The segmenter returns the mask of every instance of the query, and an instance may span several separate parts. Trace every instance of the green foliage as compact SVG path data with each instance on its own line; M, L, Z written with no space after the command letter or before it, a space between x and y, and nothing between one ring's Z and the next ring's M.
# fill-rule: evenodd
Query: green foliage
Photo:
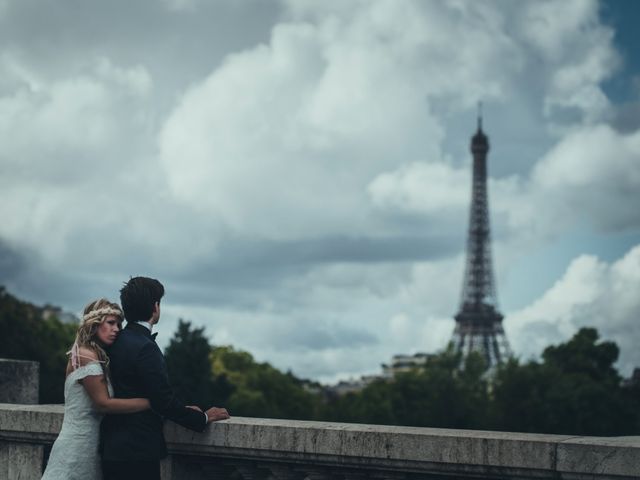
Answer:
M203 408L214 405L227 407L232 415L295 419L310 418L317 408L318 398L305 390L303 382L289 373L283 373L266 363L257 363L248 352L238 351L229 346L212 347L204 333L204 328L192 328L191 323L180 320L178 328L165 352L165 356L171 382L177 394L190 403L196 404Z
M550 346L545 349L542 356L545 364L558 369L565 374L586 376L595 381L604 382L610 386L619 385L620 378L613 365L618 360L619 350L616 344L612 342L603 342L596 344L599 338L597 330L593 328L581 328L569 342L555 346Z
M68 360L67 352L73 343L77 330L77 325L60 322L58 318L53 316L41 321L37 335L39 354L35 355L33 359L40 362L40 390L39 399L40 403L64 403L64 389L65 373Z
M392 381L379 380L374 382L358 393L352 393L336 399L328 404L324 411L329 420L366 423L458 428L479 428L484 426L484 413L487 407L488 397L482 357L473 355L469 357L463 370L459 369L460 357L452 351L448 350L430 359L424 367L397 375Z
M396 417L391 399L389 384L385 381L381 380L376 380L359 393L349 393L343 396L335 398L327 403L321 410L321 417L325 420L343 422L347 422L377 424L387 424L391 425L396 424Z
M583 328L567 343L546 348L542 356L542 363L531 361L523 365L513 360L497 371L493 391L492 413L494 427L502 430L581 435L625 435L638 433L638 410L640 399L630 396L621 385L621 379L613 365L618 357L618 347L612 342L598 342L598 334L595 329Z
M615 342L600 341L596 329L582 328L570 341L545 348L540 361L523 362L513 359L489 374L480 355L469 355L461 368L459 355L450 349L433 356L423 367L398 375L393 379L375 381L359 392L326 399L320 385L296 378L291 372L283 373L267 363L257 363L250 353L227 346L211 347L203 328L193 328L190 322L181 321L165 353L170 379L176 391L186 402L205 408L213 405L227 407L233 416L309 419L379 424L461 428L584 435L640 435L640 384L623 385L615 366L619 351ZM0 287L0 357L40 361L40 402L60 404L63 400L64 373L67 360L66 352L73 341L77 326L60 322L54 315L43 319L43 309L17 299Z
M36 361L40 362L40 372L39 399L40 403L64 403L64 383L67 360L66 352L74 341L77 326L63 323L53 315L43 320L43 310L31 304L19 300L7 292L4 287L0 287L0 331L4 332L0 339L0 357L7 358Z
M306 390L303 382L290 373L283 373L266 363L257 363L248 352L238 351L229 346L223 346L212 349L211 355L212 371L217 378L224 376L234 388L226 406L233 415L259 417L301 419L313 418L318 407L319 398Z
M178 324L178 328L165 351L165 358L171 383L177 395L189 404L193 404L206 408L217 402L225 402L230 392L230 386L217 382L212 373L209 359L211 348L202 328L192 328L191 323L180 319Z
M541 362L531 361L522 365L513 358L490 376L480 356L469 355L463 368L459 368L459 356L449 350L435 356L422 368L398 375L391 381L376 381L358 393L352 393L331 401L323 411L325 418L336 421L422 426L586 435L631 435L640 433L640 385L622 386L620 377L614 366L618 356L618 347L612 342L599 342L596 329L582 329L568 342L546 348Z

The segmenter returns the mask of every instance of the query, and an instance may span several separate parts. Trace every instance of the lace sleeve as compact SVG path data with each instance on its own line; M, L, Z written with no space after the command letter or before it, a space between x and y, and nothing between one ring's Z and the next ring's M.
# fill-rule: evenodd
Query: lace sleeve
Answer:
M104 372L100 363L96 362L90 362L85 365L80 367L73 372L76 380L82 379L88 376L104 375Z

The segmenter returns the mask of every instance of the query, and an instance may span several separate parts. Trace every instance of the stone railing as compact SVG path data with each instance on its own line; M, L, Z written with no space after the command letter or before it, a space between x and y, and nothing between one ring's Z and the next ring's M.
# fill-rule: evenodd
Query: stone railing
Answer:
M39 362L9 359L0 358L0 403L38 404L39 392Z
M211 425L202 435L169 423L164 427L171 455L162 464L162 479L263 479L267 480L380 479L530 479L621 480L640 478L640 437L585 437L349 424L246 418L234 418ZM59 405L26 405L0 404L0 479L39 479L46 451L55 439L62 423L63 407Z

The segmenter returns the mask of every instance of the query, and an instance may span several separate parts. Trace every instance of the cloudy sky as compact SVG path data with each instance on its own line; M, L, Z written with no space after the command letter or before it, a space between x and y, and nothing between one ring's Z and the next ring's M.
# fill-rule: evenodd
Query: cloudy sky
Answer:
M296 375L328 382L374 372L395 353L435 352L445 347L452 333L461 293L470 186L469 140L476 127L476 104L483 100L485 130L490 138L490 206L498 298L511 348L523 359L536 357L547 344L567 340L580 326L592 326L622 347L620 369L626 374L640 362L640 61L640 37L634 30L640 7L632 1L298 0L242 0L70 1L0 0L0 283L22 298L78 312L92 297L117 298L117 290L131 274L158 277L166 287L159 341L166 346L180 316L204 327L214 344L231 344Z

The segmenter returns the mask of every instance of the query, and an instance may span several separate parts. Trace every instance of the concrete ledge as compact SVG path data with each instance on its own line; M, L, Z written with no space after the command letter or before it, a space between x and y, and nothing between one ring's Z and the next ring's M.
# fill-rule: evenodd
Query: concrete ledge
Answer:
M0 440L13 440L45 444L53 442L61 429L64 411L64 405L30 405L0 404Z
M0 358L0 403L29 404L37 404L39 395L39 362L31 361L8 359Z
M436 475L480 476L500 478L607 479L623 480L640 478L640 437L583 437L462 430L368 425L247 418L238 417L211 425L202 435L168 422L164 430L172 455L195 457L202 461L207 457L257 460L261 461L375 469ZM0 440L44 444L52 443L60 428L63 414L63 406L0 404Z
M575 472L587 472L593 475L602 477L608 475L630 476L634 478L640 478L640 436L632 437L577 437L561 442L557 448L557 471L565 473L563 478L571 478L571 474Z
M374 465L381 469L420 472L432 474L489 475L496 477L598 479L611 478L640 478L640 437L624 437L608 438L479 431L314 422L247 418L234 418L211 425L205 434L198 434L169 423L164 427L172 452L219 456L246 457L274 461L293 461L345 466Z

